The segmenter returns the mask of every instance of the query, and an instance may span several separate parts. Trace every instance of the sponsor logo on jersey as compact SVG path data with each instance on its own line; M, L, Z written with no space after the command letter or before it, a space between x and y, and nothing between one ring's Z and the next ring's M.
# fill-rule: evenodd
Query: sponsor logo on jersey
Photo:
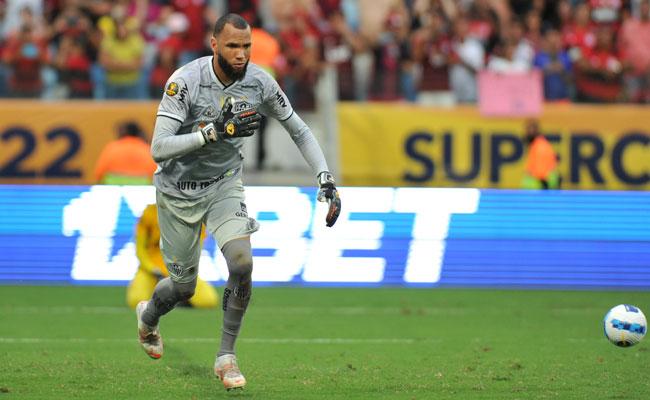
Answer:
M188 89L188 85L187 87L186 83L180 91L179 101L184 102L185 100L185 96L188 95L189 90Z
M211 105L207 107L203 113L204 116L208 118L212 119L216 118L217 114L216 109Z
M239 113L253 108L252 104L242 101L238 101L240 102L236 102L233 107L233 112L235 113Z
M286 101L284 97L280 91L278 90L275 95L277 103L283 108L286 108Z
M179 88L178 84L174 82L170 82L167 86L165 93L169 96L174 96L179 93Z

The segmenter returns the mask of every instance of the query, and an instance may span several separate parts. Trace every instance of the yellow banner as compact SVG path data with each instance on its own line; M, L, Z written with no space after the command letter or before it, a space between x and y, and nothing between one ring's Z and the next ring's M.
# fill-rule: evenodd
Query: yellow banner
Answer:
M92 183L94 164L103 147L117 137L117 127L120 123L131 120L137 122L150 137L153 130L158 102L113 102L79 101L51 102L4 100L0 102L0 183L45 183L84 184Z
M429 108L403 104L341 103L338 108L341 180L344 185L467 187L496 188L520 188L524 174L526 150L523 140L525 118L483 118L475 107L459 107L451 109ZM539 119L542 132L549 138L560 158L559 166L562 179L562 189L619 189L650 190L650 107L636 106L614 106L548 105Z

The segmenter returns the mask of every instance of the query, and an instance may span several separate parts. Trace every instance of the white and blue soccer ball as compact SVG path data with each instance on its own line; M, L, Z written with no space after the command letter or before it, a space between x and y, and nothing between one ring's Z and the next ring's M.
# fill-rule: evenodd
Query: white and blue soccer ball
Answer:
M604 329L604 333L608 340L614 344L621 347L629 347L641 342L647 331L647 323L646 318L642 311L637 307L626 304L622 304L614 307L607 313L603 321Z

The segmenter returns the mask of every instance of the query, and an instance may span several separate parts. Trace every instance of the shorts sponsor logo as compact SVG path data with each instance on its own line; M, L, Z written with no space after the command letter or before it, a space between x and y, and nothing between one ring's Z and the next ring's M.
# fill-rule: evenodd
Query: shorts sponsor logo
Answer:
M236 212L235 215L239 217L248 217L246 204L242 202L240 202L240 205L241 211Z

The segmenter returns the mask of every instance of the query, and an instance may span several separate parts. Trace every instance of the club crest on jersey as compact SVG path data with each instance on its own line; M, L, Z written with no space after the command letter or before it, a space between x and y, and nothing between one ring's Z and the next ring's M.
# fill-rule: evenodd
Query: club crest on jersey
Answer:
M165 93L169 96L175 96L179 91L179 86L178 84L174 82L170 82L167 86Z

